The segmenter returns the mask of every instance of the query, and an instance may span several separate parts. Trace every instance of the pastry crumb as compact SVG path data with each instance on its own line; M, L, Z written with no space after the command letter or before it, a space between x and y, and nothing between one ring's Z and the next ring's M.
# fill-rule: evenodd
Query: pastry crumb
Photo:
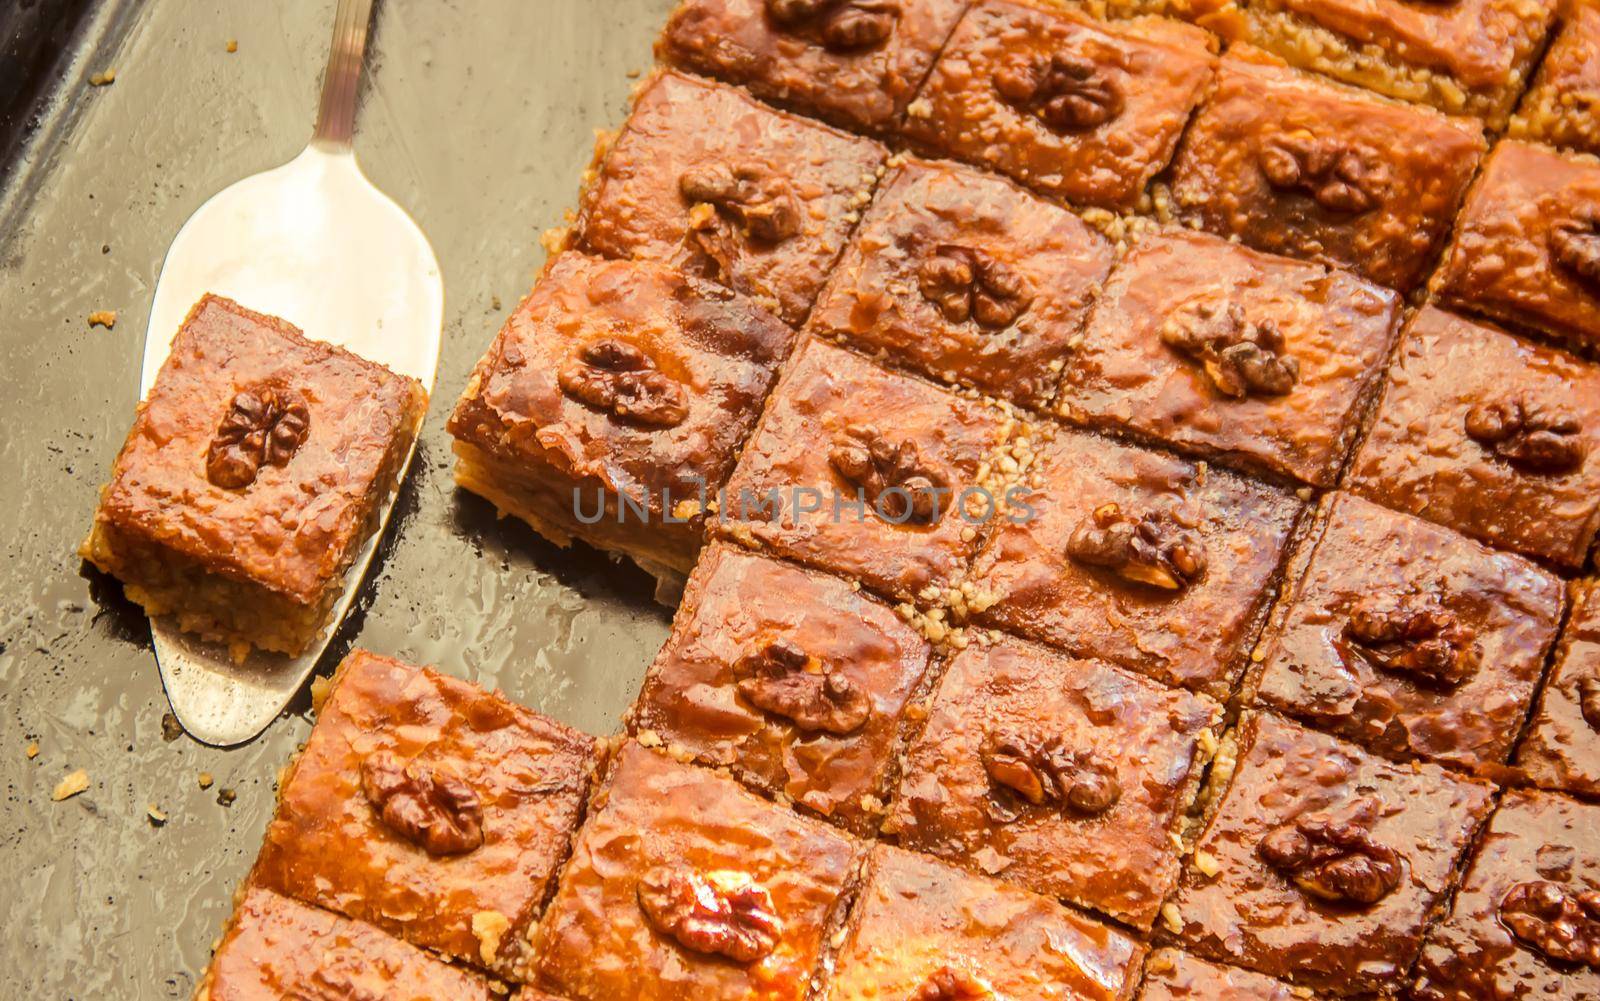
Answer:
M238 42L234 39L229 39L226 43L225 48L228 53L232 54L238 52Z
M233 789L228 787L224 787L219 790L217 797L218 804L229 808L237 800L237 792Z
M116 76L116 70L113 68L108 68L90 75L88 82L92 87L102 87L110 85L115 82Z
M480 943L480 959L486 964L492 963L499 951L499 946L510 925L509 919L502 913L492 910L483 910L473 914L471 921L472 932Z
M87 771L83 769L78 769L61 779L54 788L51 795L52 801L59 802L84 792L89 787L89 777Z
M87 322L90 327L98 326L109 330L114 328L117 321L117 312L113 310L97 310L88 315Z
M147 804L147 816L152 826L157 827L164 826L168 819L168 815L155 804Z
M201 772L198 777L198 786L203 790L210 788L214 781L212 774L208 772Z
M31 760L37 758L40 752L40 747L37 740L29 743L26 749L26 757Z

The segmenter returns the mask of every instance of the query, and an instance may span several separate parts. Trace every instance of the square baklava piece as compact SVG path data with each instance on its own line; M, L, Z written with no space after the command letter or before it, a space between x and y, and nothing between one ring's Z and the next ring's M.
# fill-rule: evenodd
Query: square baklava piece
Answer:
M532 292L511 316L474 372L449 423L458 459L456 481L563 546L578 537L600 548L622 552L658 575L687 574L701 545L707 509L728 477L794 339L791 329L743 296L654 262L608 261L569 252L553 260Z
M1432 307L1425 307L1411 320L1383 390L1372 427L1351 466L1351 488L1384 505L1428 518L1485 542L1574 568L1582 566L1600 523L1600 367Z
M1181 826L1221 720L1220 705L1097 661L1075 660L1011 639L970 643L949 666L927 711L925 724L906 755L902 781L884 831L904 845L1148 929L1178 877Z
M802 322L871 194L887 152L879 144L767 107L735 88L667 71L654 77L637 97L630 118L605 155L583 200L577 234L583 248L608 256L668 261L688 272L752 296L794 326Z
M1239 47L1223 60L1217 83L1186 136L1174 168L1172 195L1180 219L1264 251L1348 268L1379 284L1407 292L1420 282L1442 243L1485 146L1482 125L1326 82L1278 64L1248 47Z
M1505 763L1527 715L1564 608L1562 581L1523 558L1494 551L1441 527L1340 492L1328 497L1306 547L1309 554L1296 585L1286 593L1262 644L1257 699L1277 710L1390 757L1433 759L1469 768Z
M1558 6L1557 0L1451 0L1419 3L1402 0L1242 0L1243 37L1293 64L1398 99L1431 105L1451 115L1470 115L1485 119L1495 129L1503 128L1530 75Z
M808 338L797 350L773 394L720 503L719 531L732 539L857 580L880 593L901 599L936 600L967 566L985 522L993 517L1007 492L1000 469L1018 465L1009 451L1023 428L1005 405L957 394L911 376L879 367L840 347Z
M486 981L362 922L350 920L263 889L245 889L196 993L197 1001L283 1001L287 999L386 999L390 1001L493 1001L503 995Z
M1589 797L1600 797L1600 582L1589 580L1572 584L1572 611L1563 632L1560 648L1526 737L1518 752L1517 764L1540 786L1565 790Z
M1001 628L1080 655L1106 660L1222 700L1229 697L1259 628L1301 505L1291 494L1204 465L1080 433L1062 431L1034 446L1032 468L982 548L968 577L968 606L981 624Z
M846 340L937 378L1030 406L1048 402L1074 339L1080 334L1095 292L1111 267L1112 247L1072 212L1032 196L1006 180L958 166L912 161L897 168L885 181L825 289L810 319L810 329Z
M1473 1001L1516 998L1588 1001L1600 997L1600 806L1579 803L1550 793L1515 791L1507 793L1481 841L1447 919L1431 930L1411 995L1416 1001Z
M1145 948L1130 937L1069 910L1044 897L971 875L916 854L880 844L873 849L822 998L826 1001L1006 999L1012 1001L1118 1001L1132 996Z
M669 22L656 48L663 60L742 86L761 98L813 114L847 128L884 133L895 126L966 7L969 0L767 0L684 0Z
M281 779L278 808L250 881L256 884L373 924L412 943L519 980L523 979L528 934L570 844L588 792L595 755L593 740L487 691L436 672L357 650L341 663L305 748Z
M1177 230L1143 240L1122 260L1096 305L1087 330L1066 366L1057 407L1067 419L1099 429L1127 431L1221 463L1317 486L1330 486L1339 475L1399 324L1399 296L1341 270L1264 254L1208 234Z
M728 768L747 783L865 835L876 828L888 793L903 713L930 660L929 644L892 609L843 580L719 544L709 548L691 576L670 637L651 667L629 722L631 732L709 765Z
M1214 960L1242 966L1334 997L1393 996L1403 988L1403 979L1422 946L1424 931L1446 905L1458 863L1493 804L1489 784L1455 776L1434 764L1407 766L1388 763L1354 746L1263 713L1246 713L1229 738L1213 777L1213 812L1175 897L1163 908L1164 927L1188 948Z
M180 628L229 645L238 660L252 647L294 655L313 645L326 628L350 567L379 523L383 506L402 474L428 403L421 384L337 347L309 339L282 319L252 312L225 298L207 294L187 316L112 468L80 555L123 583L127 596L152 616L172 616Z
M824 947L839 919L839 900L857 865L858 843L829 826L761 800L724 775L671 760L630 742L619 751L613 771L581 833L539 933L539 970L543 984L576 1001L736 1001L755 998L789 1001L805 998Z
M1542 59L1533 87L1525 94L1509 129L1513 136L1588 153L1600 154L1600 5L1591 0L1571 0L1562 7L1563 25Z
M1080 206L1127 212L1137 207L1152 177L1168 165L1185 124L1212 76L1214 62L1208 34L1190 25L1155 19L1106 24L1065 8L1048 10L1007 0L985 0L972 8L957 28L907 116L905 135L920 148L995 169L1030 187Z
M1537 330L1585 350L1600 349L1600 161L1591 156L1566 155L1528 143L1506 140L1495 147L1467 198L1444 265L1432 281L1437 295L1445 304Z
M1155 951L1148 957L1140 1001L1304 1001L1309 995L1304 991L1252 971L1213 964L1177 949L1163 948Z

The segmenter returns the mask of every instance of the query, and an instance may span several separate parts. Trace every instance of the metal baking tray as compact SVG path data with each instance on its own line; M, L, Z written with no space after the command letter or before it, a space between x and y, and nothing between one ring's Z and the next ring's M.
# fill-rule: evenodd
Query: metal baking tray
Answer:
M309 732L306 696L257 741L223 751L163 732L164 700L143 617L113 582L85 569L76 555L102 481L134 415L143 329L162 256L180 224L217 189L294 156L309 136L332 17L333 0L0 0L0 458L0 783L0 863L9 884L0 934L0 998L188 999L273 810L276 773ZM353 644L441 667L595 734L614 732L670 622L645 573L585 548L557 549L453 486L445 419L473 364L544 262L538 236L573 207L597 128L616 128L673 0L391 0L379 4L356 145L366 172L427 231L445 272L446 326L437 390L414 466L367 584L319 671L326 673ZM79 767L91 777L86 793L52 803L54 784ZM113 330L87 325L94 310L118 311ZM115 82L94 88L87 78L110 69Z

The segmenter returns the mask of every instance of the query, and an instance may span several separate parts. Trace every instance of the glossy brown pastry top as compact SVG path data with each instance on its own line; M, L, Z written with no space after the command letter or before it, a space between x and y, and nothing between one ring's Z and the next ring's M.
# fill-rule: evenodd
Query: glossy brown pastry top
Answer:
M893 811L884 828L903 845L944 857L967 867L1101 912L1146 929L1178 877L1179 851L1172 838L1196 788L1202 734L1220 722L1221 708L1209 701L1097 661L1075 660L1007 638L997 643L972 643L956 657L945 673L922 730L907 755Z
M1600 153L1600 116L1594 112L1600 105L1600 5L1590 0L1571 0L1563 9L1564 25L1544 56L1539 73L1511 127L1512 134L1592 153Z
M360 921L352 921L258 888L245 889L229 928L217 948L198 997L206 1001L283 1001L287 999L383 999L387 1001L492 1001L496 996L485 981Z
M1586 348L1600 348L1600 160L1567 155L1524 142L1508 141L1496 145L1465 203L1446 262L1433 284L1445 302L1511 323L1532 327Z
M793 325L802 322L875 185L886 152L879 144L764 106L737 89L673 72L662 72L640 93L625 127L613 143L585 200L578 225L583 246L606 255L669 261L686 271L753 296Z
M1416 1001L1499 1001L1503 999L1590 1001L1600 997L1600 806L1581 804L1550 793L1514 791L1507 793L1479 845L1448 918L1430 932L1412 994Z
M1467 89L1484 90L1517 85L1546 32L1557 5L1555 0L1432 0L1426 3L1403 0L1274 0L1283 7L1361 45L1381 48L1398 61L1444 72Z
M1582 565L1600 522L1600 367L1428 306L1412 319L1389 373L1373 426L1351 466L1351 488L1387 506L1417 514L1492 544L1574 567Z
M1081 205L1128 211L1136 205L1150 179L1170 161L1180 133L1212 75L1214 62L1205 32L1180 22L1154 20L1106 24L1067 10L1050 11L1006 0L984 0L972 8L956 30L907 116L906 133L915 143L941 153L994 168L1033 188Z
M1600 585L1592 580L1573 585L1573 609L1563 632L1560 649L1525 741L1519 750L1517 762L1539 785L1572 791L1587 796L1600 796Z
M683 500L704 505L722 486L794 339L790 328L742 296L653 262L607 261L570 252L553 260L536 286L509 319L478 366L449 424L451 433L510 462L524 462L531 468L550 466L577 488L589 485L642 500L654 517Z
M967 874L917 854L880 844L872 850L844 939L823 997L828 1001L868 1001L1003 998L1009 1001L1111 1001L1131 997L1145 947L1127 936L1066 909L1044 897Z
M935 377L1029 405L1043 405L1054 390L1069 343L1080 331L1097 288L1111 269L1111 246L1073 213L1028 194L1007 181L966 168L913 161L897 169L885 181L812 314L810 329L843 337L891 356Z
M1361 408L1386 358L1399 320L1399 296L1343 271L1264 254L1207 234L1176 229L1140 243L1119 265L1098 302L1080 347L1070 356L1057 404L1067 419L1105 428L1124 428L1201 455L1317 485L1332 485L1356 433Z
M669 639L652 664L629 724L635 734L653 733L675 752L682 747L710 765L729 766L745 780L865 834L877 826L887 789L902 713L929 660L929 644L893 611L844 581L717 543L705 551L691 577Z
M282 782L278 814L268 828L252 882L375 924L415 943L496 971L517 972L524 958L524 937L570 844L589 787L594 741L464 681L356 649L342 663L304 751Z
M96 516L123 533L182 555L210 571L265 588L303 604L315 604L352 559L389 484L382 481L408 451L428 402L420 384L342 349L307 338L285 321L248 310L227 299L207 294L189 312L118 456Z
M761 800L724 775L670 760L630 742L621 749L608 785L583 828L539 933L539 969L547 985L576 1001L679 1001L775 1001L804 998L839 898L856 861L857 843L832 828Z
M965 10L968 0L916 0L910 3L858 0L684 0L667 26L656 48L664 60L731 82L742 84L758 96L803 109L847 127L886 131L894 125L932 65L934 58Z
M929 588L948 585L966 565L990 509L984 496L1002 504L1004 489L980 482L1018 426L1003 407L944 390L910 375L886 370L842 348L807 338L791 360L741 458L722 503L720 529L726 535L853 578L884 594L914 598ZM901 506L911 494L938 501L921 514Z
M1171 905L1164 918L1185 945L1206 956L1246 967L1338 997L1395 991L1421 946L1425 927L1446 898L1456 863L1490 809L1492 790L1489 784L1455 777L1434 764L1405 766L1387 763L1355 747L1264 713L1245 713L1236 731L1237 765Z
M1216 965L1176 949L1161 949L1151 954L1146 965L1146 975L1139 1001L1304 1001L1306 995L1276 980L1252 971Z
M1419 283L1444 237L1485 145L1481 125L1424 108L1385 100L1275 64L1244 46L1223 60L1216 87L1190 129L1176 161L1173 191L1182 215L1209 230L1266 251L1346 267L1378 283L1405 291Z
M1301 506L1295 498L1270 487L1157 452L1122 445L1090 435L1063 431L1037 447L1029 495L1013 506L979 554L970 577L979 592L980 620L1077 653L1111 661L1168 682L1226 698L1239 674L1246 649L1254 638L1289 535ZM1128 553L1128 543L1145 535L1151 539L1143 556Z
M1493 551L1432 523L1384 509L1353 495L1339 493L1328 497L1310 543L1309 563L1294 590L1286 594L1265 640L1259 699L1275 708L1391 757L1423 757L1471 767L1505 762L1526 716L1563 609L1562 581L1520 557Z

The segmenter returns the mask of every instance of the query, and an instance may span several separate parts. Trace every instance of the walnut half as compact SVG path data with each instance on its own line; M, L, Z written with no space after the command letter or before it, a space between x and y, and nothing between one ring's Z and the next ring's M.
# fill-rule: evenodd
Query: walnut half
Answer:
M998 997L992 987L971 973L950 965L943 965L933 972L913 991L906 997L905 1001L991 1001Z
M1282 135L1267 140L1259 151L1258 163L1268 183L1275 189L1303 194L1328 211L1341 214L1356 215L1370 211L1379 205L1383 183L1381 170L1362 153L1335 140L1321 138L1302 132Z
M939 308L945 319L952 323L964 323L971 320L986 330L1002 330L1014 324L1026 311L1031 303L1024 282L1016 272L984 252L958 245L940 245L924 261L919 270L919 288L924 298Z
M1138 516L1126 515L1117 503L1108 503L1096 508L1071 536L1066 550L1069 557L1088 566L1111 571L1126 579L1168 591L1181 591L1199 580L1204 573L1208 563L1203 541L1197 532L1165 514L1149 513Z
M1376 841L1372 832L1377 806L1373 800L1361 800L1354 808L1337 814L1330 812L1310 812L1271 831L1257 846L1257 854L1271 866L1284 874L1303 892L1322 901L1359 906L1372 906L1396 890L1404 874L1400 854Z
M980 752L980 759L992 785L1001 795L994 800L992 812L1002 821L1014 820L1020 813L1018 799L1032 806L1050 806L1083 817L1097 816L1108 811L1120 801L1122 790L1114 767L1092 750L1069 748L1060 736L1042 739L1008 731L999 731L988 736Z
M620 420L656 428L676 426L688 416L687 394L680 383L659 370L656 362L635 345L616 338L604 338L581 347L569 364L557 373L557 382L564 394L575 401Z
M766 0L765 8L770 19L782 29L791 30L814 28L824 47L834 53L849 53L877 47L888 41L892 36L901 13L900 4L894 0Z
M683 172L679 180L680 193L691 205L710 204L718 214L734 220L751 240L768 244L780 243L798 234L802 225L800 205L787 178L755 162L732 164L718 161L699 165Z
M1299 360L1287 354L1285 337L1273 321L1250 322L1239 302L1202 302L1175 311L1164 324L1160 336L1161 342L1197 363L1218 393L1231 398L1241 399L1251 395L1280 396L1289 393L1298 381L1300 370Z
M364 794L386 827L435 856L459 855L471 852L483 844L484 838L482 805L476 792L462 780L442 770L431 768L417 761L407 762L394 752L382 751L368 756L361 764L361 783Z
M743 677L736 683L739 694L763 712L788 719L801 731L846 736L860 729L870 717L872 706L870 696L862 687L836 670L830 670L787 640L776 640L765 645L760 651L741 658L735 668Z
M1087 57L1058 51L1048 57L1012 63L997 70L993 79L995 90L1005 102L1026 114L1032 114L1056 132L1081 132L1103 125L1119 116L1126 106L1123 89L1117 78Z
M1499 919L1520 945L1541 954L1551 961L1581 965L1600 971L1600 891L1573 892L1553 882L1536 880L1517 884L1508 891L1498 906Z
M1556 475L1570 472L1582 465L1587 449L1581 435L1582 425L1576 416L1558 409L1544 406L1520 395L1476 404L1469 409L1464 420L1466 434L1492 455L1525 472Z
M839 476L859 489L881 517L896 524L910 523L928 525L938 521L944 511L943 498L950 490L947 477L923 458L915 441L908 439L894 442L871 425L853 425L847 429L830 454L830 465Z
M1600 217L1578 218L1552 227L1548 239L1551 254L1556 263L1577 278L1593 286L1600 287Z
M1344 632L1366 658L1385 670L1414 675L1444 686L1456 686L1472 675L1478 665L1478 652L1472 634L1453 612L1445 608L1435 594L1414 591L1398 595L1375 593L1364 596L1352 606Z
M263 464L283 468L308 438L310 427L309 408L300 394L279 387L262 386L237 392L232 399L207 451L206 472L209 482L225 489L240 489L254 483Z
M754 963L776 950L783 930L767 890L744 873L725 871L701 872L684 865L666 865L647 870L636 887L636 898L647 923L657 932L671 938L690 951L719 956L744 964Z

